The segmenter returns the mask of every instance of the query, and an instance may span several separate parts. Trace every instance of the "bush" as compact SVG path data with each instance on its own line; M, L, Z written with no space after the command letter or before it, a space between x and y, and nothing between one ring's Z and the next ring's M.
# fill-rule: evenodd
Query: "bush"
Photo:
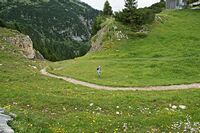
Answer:
M189 4L199 1L197 0L189 0L187 1L188 3Z
M162 1L159 2L154 4L150 7L149 8L150 10L151 8L154 13L158 13L162 12L163 8L164 10L166 5L165 1L160 0Z
M136 20L135 21L137 25L140 25L149 24L153 22L155 18L155 15L151 9L143 8L139 9L138 9L136 13Z
M92 31L92 35L94 35L101 29L101 25L106 19L106 17L102 15L98 15L100 16L97 16L93 24Z
M6 23L1 19L0 20L0 27L6 27Z
M151 9L145 8L139 8L141 9L137 9L130 11L126 9L125 9L121 12L119 12L115 13L115 18L116 20L121 22L125 24L129 24L133 26L138 26L146 24L148 24L154 21L155 17L155 15Z

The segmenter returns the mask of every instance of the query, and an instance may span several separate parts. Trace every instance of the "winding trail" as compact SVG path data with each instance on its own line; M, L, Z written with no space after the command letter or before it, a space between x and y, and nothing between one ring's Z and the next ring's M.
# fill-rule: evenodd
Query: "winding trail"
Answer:
M101 90L117 91L121 90L119 91L130 91L128 90L137 91L158 91L173 90L177 90L192 89L196 88L200 89L200 83L186 84L177 85L163 86L157 86L141 87L112 87L99 85L78 80L72 78L61 76L55 75L48 72L47 72L46 68L44 68L40 71L43 75L54 78L61 79L68 82L76 85L80 85L91 88Z

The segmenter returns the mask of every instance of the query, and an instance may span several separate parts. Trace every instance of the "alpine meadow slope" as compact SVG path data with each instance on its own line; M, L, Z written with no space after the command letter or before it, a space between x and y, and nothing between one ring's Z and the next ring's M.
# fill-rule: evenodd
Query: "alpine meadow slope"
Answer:
M83 57L72 60L58 62L54 63L50 66L49 71L52 73L77 79L101 85L114 86L153 86L162 85L185 84L200 82L200 42L200 38L199 34L200 28L200 10L175 10L173 11L165 11L157 15L153 25L146 26L140 31L136 33L131 30L131 27L123 25L113 20L112 18L107 20L102 26L106 25L110 28L105 35L102 44L102 50L96 53L92 52ZM100 65L102 68L102 78L98 79L96 72L96 67Z
M10 44L5 42L2 37L6 35L12 36L12 30L0 28L0 107L4 108L7 112L16 114L16 118L9 123L16 133L73 133L86 132L109 133L114 132L119 133L124 132L131 133L135 132L139 133L148 132L189 132L194 131L199 132L200 114L199 116L200 108L200 90L198 89L171 91L152 92L138 91L118 91L114 92L91 89L77 85L70 84L58 79L50 78L41 75L39 71L46 66L51 64L51 62L44 62L31 60L27 60L20 52L17 48Z

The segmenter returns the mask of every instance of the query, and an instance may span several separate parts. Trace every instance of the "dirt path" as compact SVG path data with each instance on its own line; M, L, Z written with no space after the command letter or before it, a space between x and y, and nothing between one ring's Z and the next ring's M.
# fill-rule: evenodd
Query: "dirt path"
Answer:
M99 85L86 82L78 80L71 78L60 76L55 75L47 72L46 69L47 68L45 68L40 71L43 75L59 79L61 79L68 82L73 84L80 85L91 88L100 90L104 90L117 91L117 90L126 91L130 90L135 91L139 90L144 91L156 91L173 90L182 90L187 89L200 88L200 83L186 84L177 85L163 86L158 86L142 87L112 87Z

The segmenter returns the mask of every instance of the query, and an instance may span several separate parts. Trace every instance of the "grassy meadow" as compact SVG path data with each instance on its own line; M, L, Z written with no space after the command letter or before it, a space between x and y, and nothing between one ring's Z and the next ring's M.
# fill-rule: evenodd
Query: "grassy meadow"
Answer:
M192 78L190 81L198 80L198 69L196 65L198 65L198 52L197 43L194 42L191 48L195 54L190 56L183 56L187 47L183 48L178 48L168 43L172 49L165 53L160 52L163 57L150 57L154 54L148 51L158 50L153 48L147 47L147 49L152 49L140 53L144 47L149 45L144 43L145 39L137 41L140 45L133 43L137 40L123 40L112 44L113 49L108 49L104 52L100 52L96 54L89 54L85 57L74 60L55 63L27 60L14 48L10 44L6 44L2 39L2 35L6 34L11 35L11 31L0 28L0 107L2 107L8 112L12 112L18 116L8 124L14 129L16 133L120 133L124 132L131 133L140 133L147 132L151 133L168 132L192 132L190 131L200 132L200 90L195 88L190 90L168 91L153 91L149 92L143 91L102 91L71 84L64 81L43 76L39 72L42 67L51 65L51 67L55 66L57 74L64 72L70 76L101 84L112 85L137 85L162 84L157 80L162 79L164 85L171 80L169 70L179 67L181 72L183 68L187 68L188 73L171 73L172 74L185 77L180 80L181 83L190 77ZM95 76L96 66L100 64L103 66L102 82L98 81ZM131 76L131 71L135 72L134 76L142 72L141 78L145 79L128 78L124 81L123 74ZM156 70L168 73L168 79L166 76L152 77ZM167 15L169 17L175 18L181 14L178 11ZM155 34L153 30L147 39L153 44L154 40L149 38ZM191 12L182 11L182 15L186 14ZM167 55L176 56L173 60ZM193 19L197 19L198 15L194 12L191 13L197 16ZM112 73L115 69L118 73L118 79L116 73ZM169 67L175 62L176 67ZM176 53L176 49L180 49L180 53ZM179 83L177 79L171 83ZM136 57L130 55L132 51ZM193 77L188 75L193 72ZM165 27L163 23L158 25ZM106 73L106 69L111 71ZM190 55L193 52L188 51ZM122 67L126 67L127 71ZM155 48L157 46L155 41ZM156 81L151 83L149 81ZM161 46L158 48L161 50ZM113 68L107 68L112 66ZM132 43L127 43L129 41Z
M178 11L166 11L158 15L157 21L150 27L151 29L147 37L139 39L124 39L120 40L114 39L109 40L105 37L102 51L95 53L90 53L83 57L72 60L57 62L52 64L50 71L56 74L71 77L85 81L102 85L117 86L141 86L164 85L178 84L200 82L200 38L199 34L200 28L200 11L196 10L180 10ZM125 28L118 23L114 22L112 26L117 26L119 31L126 33L130 27ZM102 78L99 80L96 73L96 69L98 65L102 66Z
M194 130L199 132L200 113L200 90L196 89L179 91L163 91L159 92L131 91L123 92L125 91L103 91L91 89L67 83L61 80L50 78L43 76L39 73L40 68L49 63L44 63L26 60L11 50L7 52L1 51L0 54L0 63L2 64L0 67L0 107L5 108L7 112L15 113L17 116L10 124L16 133L96 133L119 133L124 131L130 133L137 132L166 132L189 131ZM185 105L185 109L180 108L179 105Z

